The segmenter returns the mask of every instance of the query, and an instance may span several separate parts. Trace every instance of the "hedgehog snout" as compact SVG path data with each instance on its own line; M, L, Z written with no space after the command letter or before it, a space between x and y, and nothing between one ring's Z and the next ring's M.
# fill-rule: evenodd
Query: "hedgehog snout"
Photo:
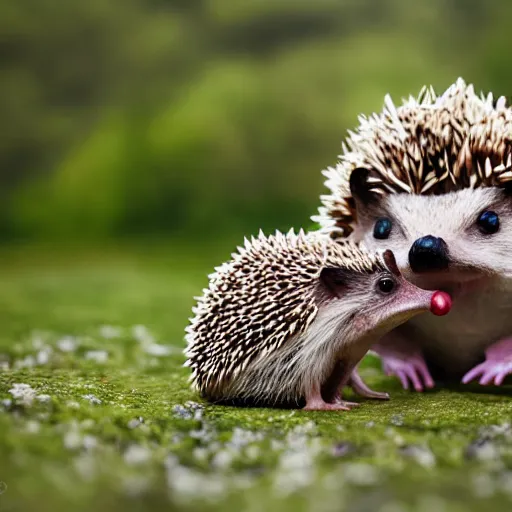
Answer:
M448 269L449 263L449 251L446 242L441 238L428 235L417 239L413 244L409 252L409 263L412 271L418 273Z

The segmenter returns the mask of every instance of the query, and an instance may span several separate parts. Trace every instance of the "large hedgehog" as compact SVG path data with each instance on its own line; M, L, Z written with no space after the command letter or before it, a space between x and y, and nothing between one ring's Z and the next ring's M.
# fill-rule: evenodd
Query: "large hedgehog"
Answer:
M289 233L285 235L278 232L275 236L261 236L248 242L211 276L209 285L200 297L187 331L186 365L191 367L193 384L205 398L215 402L231 401L269 405L285 404L294 406L303 405L310 410L347 410L352 404L341 400L341 390L349 382L357 393L370 398L387 398L387 394L371 391L361 380L355 368L370 346L385 333L417 314L430 310L437 314L445 314L450 308L448 296L419 289L408 282L399 274L391 251L384 252L383 256L369 254L350 242L337 243L319 234Z
M500 384L512 370L512 264L512 111L504 97L476 95L472 86L460 79L438 97L431 87L424 87L417 98L412 97L396 107L387 95L383 112L368 117L360 116L358 130L350 132L337 165L324 171L330 193L322 197L323 204L314 220L320 223L322 231L337 239L348 237L357 241L364 240L370 249L392 249L402 272L409 280L426 289L444 289L459 297L450 317L434 323L426 316L413 319L385 337L374 349L381 355L386 373L398 375L406 389L411 382L417 391L434 385L432 375L442 378L462 378L465 383L479 377L481 384Z

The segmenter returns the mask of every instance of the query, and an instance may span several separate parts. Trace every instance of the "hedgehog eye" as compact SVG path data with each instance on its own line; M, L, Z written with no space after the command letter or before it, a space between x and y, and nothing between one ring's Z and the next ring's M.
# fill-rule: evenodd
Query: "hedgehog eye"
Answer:
M477 224L480 230L484 234L492 234L496 233L499 229L500 224L499 217L494 211L485 211L481 213L477 220Z
M392 228L392 224L389 218L383 217L376 220L373 233L374 238L379 239L387 239L389 236Z
M395 283L394 280L388 277L385 277L380 279L379 280L377 284L379 289L382 293L388 294L392 292L395 287Z

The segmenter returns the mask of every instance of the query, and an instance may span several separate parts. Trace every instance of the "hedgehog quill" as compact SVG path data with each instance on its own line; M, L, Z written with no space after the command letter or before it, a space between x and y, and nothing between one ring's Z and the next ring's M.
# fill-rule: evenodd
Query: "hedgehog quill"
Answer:
M370 390L358 375L357 366L371 345L385 333L414 316L429 310L438 315L445 315L450 309L450 298L445 293L421 290L408 282L401 276L391 251L373 255L350 242L337 243L320 234L290 233L266 237L263 233L248 241L210 276L210 284L199 298L187 331L186 365L192 369L191 379L195 388L209 401L277 406L285 404L312 410L348 410L356 404L342 400L342 388L349 383L356 393L368 398L387 399L389 395Z
M507 375L512 374L512 256L512 111L505 98L475 94L474 87L459 79L442 94L437 95L432 87L424 87L417 98L411 97L396 107L387 95L382 113L360 117L358 129L349 133L336 166L324 172L329 193L323 196L319 214L312 218L334 239L350 238L356 242L363 241L372 250L391 249L404 276L416 285L426 289L443 289L457 299L449 318L433 322L425 316L414 318L387 335L373 348L381 356L385 373L397 375L406 389L411 385L418 391L434 386L434 380L462 379L465 384L478 378L481 384L501 385Z

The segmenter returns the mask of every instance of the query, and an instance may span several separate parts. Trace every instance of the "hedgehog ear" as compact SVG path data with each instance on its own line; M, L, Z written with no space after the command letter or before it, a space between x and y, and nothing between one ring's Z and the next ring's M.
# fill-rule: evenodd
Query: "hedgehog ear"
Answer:
M335 267L326 267L321 270L320 277L320 281L324 286L327 292L333 297L340 298L343 294L343 290L348 286L349 278L346 272L343 271L343 269Z
M351 194L355 201L366 206L375 201L375 195L370 192L367 180L370 174L370 170L363 168L355 168L350 175L349 182Z
M391 250L387 249L389 250L384 251L383 256L384 262L389 271L393 274L398 277L402 274L401 273L396 262L396 260L394 254Z

